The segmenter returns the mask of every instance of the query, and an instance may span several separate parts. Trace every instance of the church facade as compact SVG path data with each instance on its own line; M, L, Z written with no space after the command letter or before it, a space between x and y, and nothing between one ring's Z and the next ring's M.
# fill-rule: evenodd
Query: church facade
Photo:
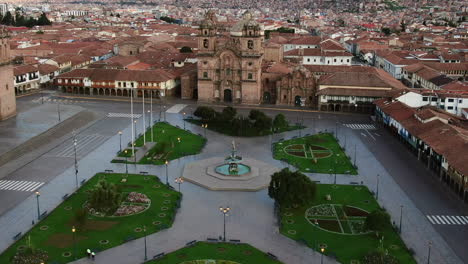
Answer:
M13 81L14 77L13 72L13 68L11 64L10 56L9 37L6 31L3 27L0 27L0 120L4 120L16 115L16 104L15 91Z

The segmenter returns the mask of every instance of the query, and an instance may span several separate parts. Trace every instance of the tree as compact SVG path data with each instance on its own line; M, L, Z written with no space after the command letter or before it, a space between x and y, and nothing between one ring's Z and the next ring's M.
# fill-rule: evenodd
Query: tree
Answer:
M119 13L115 16L118 18L122 17L121 16Z
M273 174L268 190L268 195L272 198L281 206L304 205L310 202L314 199L316 191L316 183L311 181L307 176L298 171L293 172L288 169L289 168L285 168L280 171Z
M7 25L13 25L14 23L14 19L10 11L8 11L5 15L2 20L2 24Z
M258 110L254 109L252 109L249 113L249 119L254 120L254 121L258 119L260 116L264 115L264 113Z
M381 30L381 32L385 34L387 36L391 34L391 29L387 27L382 27Z
M391 255L389 255L385 253L381 250L376 250L378 251L372 251L367 254L362 260L362 264L397 264L399 263L398 259Z
M274 119L273 122L273 126L275 130L275 131L283 129L288 127L289 125L284 115L282 114L277 114Z
M101 179L95 187L95 188L90 191L89 206L90 211L91 208L98 212L111 215L116 211L120 204L122 197L121 191L119 189L116 185L112 183L108 183L105 179Z
M230 122L236 117L237 113L236 109L230 106L226 106L222 111L222 119L226 121L226 122Z
M52 25L52 23L47 17L45 13L43 12L39 18L37 22L37 25L43 26L44 25Z
M195 110L194 115L201 118L202 120L207 121L212 121L214 120L216 116L216 112L213 108L204 106L200 106Z
M181 53L191 53L193 52L191 48L187 46L183 46L180 50Z
M390 217L388 213L381 209L378 209L373 211L366 217L365 224L365 228L366 230L375 231L382 231L387 228L391 225L390 221Z

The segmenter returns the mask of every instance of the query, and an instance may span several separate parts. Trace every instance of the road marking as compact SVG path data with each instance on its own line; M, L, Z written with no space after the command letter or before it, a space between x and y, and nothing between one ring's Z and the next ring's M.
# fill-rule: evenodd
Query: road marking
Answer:
M131 118L132 116L131 114L127 113L109 113L108 112L107 117L114 118ZM137 118L137 119L141 117L143 115L139 114L133 114L133 118Z
M77 141L76 152L78 156L82 156L89 151L94 149L106 141L109 137L96 134L91 135L85 135L83 136L79 135L76 137ZM68 141L69 143L68 145L57 148L53 150L46 155L50 156L61 157L66 157L70 158L74 157L75 153L74 144L73 146L73 141Z
M367 135L365 135L365 134L361 132L361 135L365 137L367 137Z
M2 180L0 180L0 190L18 191L31 192L32 192L36 190L44 184L44 182L23 181Z
M376 138L368 131L370 130L365 129L367 130L365 130L374 141L376 141Z
M178 113L184 108L188 105L184 104L177 104L175 105L174 105L167 110L165 111L168 113Z
M345 126L352 129L359 130L374 130L377 128L372 124L342 124Z
M431 223L431 224L436 225L468 225L468 217L464 216L460 216L440 215L426 215L426 216Z

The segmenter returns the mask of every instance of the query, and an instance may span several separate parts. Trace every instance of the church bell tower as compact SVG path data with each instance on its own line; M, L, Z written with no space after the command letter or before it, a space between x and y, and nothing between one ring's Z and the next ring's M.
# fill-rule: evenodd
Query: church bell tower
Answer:
M9 41L9 35L4 27L0 27L0 120L4 120L16 115L16 101L13 80L14 79L13 68L11 64Z

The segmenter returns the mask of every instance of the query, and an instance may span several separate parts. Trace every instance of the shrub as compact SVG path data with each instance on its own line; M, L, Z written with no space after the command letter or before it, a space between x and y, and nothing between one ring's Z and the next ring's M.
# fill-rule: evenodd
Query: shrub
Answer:
M389 255L379 250L377 251L372 251L367 254L362 260L362 263L367 264L397 264L399 263L398 259L391 255Z
M108 214L113 214L120 204L122 197L121 191L119 189L116 185L112 183L108 183L106 180L102 179L98 183L90 192L89 207L96 211Z
M273 126L275 130L287 128L289 125L284 115L282 114L277 114L274 119L273 122Z
M382 231L391 225L390 220L390 215L382 209L378 209L373 211L366 217L365 224L365 228L366 230L377 231Z
M287 168L285 168L280 171L273 174L268 190L268 195L272 198L281 206L291 206L294 204L301 206L313 200L315 196L316 190L316 183L311 181L307 176L298 171L294 172L291 171Z
M216 116L216 112L213 108L204 106L200 106L194 111L194 115L200 118L205 121L210 121L214 120Z

